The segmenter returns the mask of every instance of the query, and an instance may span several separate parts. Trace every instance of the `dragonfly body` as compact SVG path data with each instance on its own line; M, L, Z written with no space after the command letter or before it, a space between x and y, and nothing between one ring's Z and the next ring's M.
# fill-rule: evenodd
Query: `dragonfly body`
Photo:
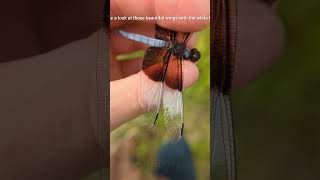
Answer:
M150 46L161 48L165 48L170 46L169 43L169 42L159 39L157 39L153 38L138 34L124 31L123 30L119 30L119 33L123 36L127 38L138 42L143 43Z
M128 32L121 30L119 30L119 33L123 36L127 38L138 42L143 43L147 45L155 47L162 48L172 49L172 52L174 56L182 56L179 58L184 59L199 59L197 58L191 58L193 54L196 54L190 50L188 46L184 43L174 42L170 42L159 39L157 39L149 37L139 34Z
M183 86L183 61L187 60L195 62L200 58L200 53L196 48L191 49L186 45L190 37L190 33L180 33L160 27L156 25L156 29L155 38L148 37L143 35L119 30L119 33L124 37L137 42L143 43L150 46L146 51L143 59L142 70L144 75L155 83L152 87L147 88L144 92L144 99L147 104L151 104L156 107L154 118L152 125L153 128L158 118L160 107L162 106L164 110L164 117L166 125L168 131L173 131L173 135L181 137L183 132L184 122L182 92ZM145 81L141 80L142 85L140 89L146 89Z

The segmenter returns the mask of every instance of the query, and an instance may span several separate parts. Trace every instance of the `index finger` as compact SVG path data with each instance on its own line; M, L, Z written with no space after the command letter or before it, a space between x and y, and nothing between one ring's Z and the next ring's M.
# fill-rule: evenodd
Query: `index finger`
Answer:
M136 1L128 0L112 0L110 6L110 16L113 17L123 16L126 17L132 16L143 17L147 16L152 17L158 16L171 17L181 17L185 16L188 18L185 20L156 20L155 23L165 28L166 28L181 32L190 32L199 31L203 29L207 26L209 22L210 10L210 0L134 0ZM111 21L111 29L116 28L129 22L125 20L123 21ZM200 17L206 17L206 20L200 19ZM189 19L189 17L193 18L195 19Z

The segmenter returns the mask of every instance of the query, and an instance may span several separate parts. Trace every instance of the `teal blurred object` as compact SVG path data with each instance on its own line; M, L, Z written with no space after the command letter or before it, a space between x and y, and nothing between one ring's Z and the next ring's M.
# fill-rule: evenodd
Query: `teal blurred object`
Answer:
M186 141L185 138L182 137L178 142L174 141L170 141L167 143L161 146L159 151L158 154L157 161L157 165L155 170L155 174L158 176L163 176L168 178L171 180L194 180L196 179L194 166L193 164L192 155L189 146Z
M280 0L280 7L279 12L286 30L287 44L280 61L269 71L248 87L237 93L233 99L235 123L236 123L237 145L239 161L239 180L320 180L320 174L320 94L320 0L306 0L302 1L290 0Z

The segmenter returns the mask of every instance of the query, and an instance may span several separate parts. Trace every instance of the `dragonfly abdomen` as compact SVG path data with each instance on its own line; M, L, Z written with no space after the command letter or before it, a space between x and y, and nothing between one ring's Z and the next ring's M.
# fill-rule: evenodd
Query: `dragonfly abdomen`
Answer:
M152 38L142 35L128 32L121 30L119 30L119 33L123 36L129 39L139 42L143 43L150 46L162 48L166 47L170 47L169 46L168 42L164 41L164 40Z

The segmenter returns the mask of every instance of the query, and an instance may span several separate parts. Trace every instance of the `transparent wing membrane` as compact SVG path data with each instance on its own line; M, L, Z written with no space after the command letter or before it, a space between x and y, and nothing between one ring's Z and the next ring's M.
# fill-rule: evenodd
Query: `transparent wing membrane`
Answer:
M229 96L222 93L217 90L213 94L213 99L211 107L213 111L211 115L212 117L211 125L212 129L212 143L213 145L211 149L212 161L211 168L214 176L210 179L217 180L232 180L236 179L235 157L234 146L234 138L232 121L232 117L231 104Z
M167 131L169 136L175 139L176 139L182 136L184 123L183 120L183 101L182 92L177 90L174 90L168 87L165 87L165 89L163 97L164 119Z

